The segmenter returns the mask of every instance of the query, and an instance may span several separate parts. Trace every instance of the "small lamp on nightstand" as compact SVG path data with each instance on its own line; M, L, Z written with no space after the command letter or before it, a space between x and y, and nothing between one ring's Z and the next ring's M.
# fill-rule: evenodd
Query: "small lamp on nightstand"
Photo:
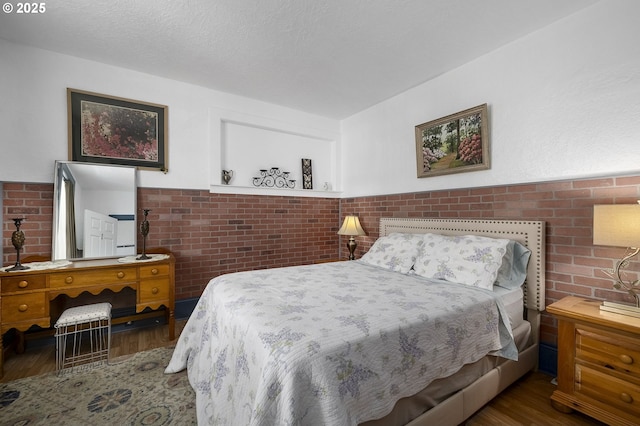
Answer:
M352 215L347 215L344 220L343 224L337 233L339 235L346 235L350 236L347 245L350 253L349 260L354 260L355 258L354 252L357 246L357 244L354 237L357 236L366 235L366 233L363 229L359 221L358 216Z
M598 245L622 247L628 247L626 255L616 263L615 269L602 270L605 274L615 280L613 288L627 291L635 300L635 307L623 304L608 302L603 302L600 309L635 316L640 316L640 279L624 281L622 269L627 267L631 258L640 253L640 203L630 205L594 205L593 236L593 244Z

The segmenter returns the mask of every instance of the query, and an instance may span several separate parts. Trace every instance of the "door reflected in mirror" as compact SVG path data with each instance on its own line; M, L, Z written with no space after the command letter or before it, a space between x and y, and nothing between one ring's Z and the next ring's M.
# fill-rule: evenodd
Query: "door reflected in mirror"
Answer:
M64 161L56 161L54 177L54 217L52 241L52 260L66 259L118 257L136 254L136 167Z

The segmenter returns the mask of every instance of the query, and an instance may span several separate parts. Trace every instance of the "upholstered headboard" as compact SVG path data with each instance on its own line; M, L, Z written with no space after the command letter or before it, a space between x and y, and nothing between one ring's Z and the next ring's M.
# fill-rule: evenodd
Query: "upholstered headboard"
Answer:
M394 232L407 233L434 233L446 235L466 235L471 234L497 238L503 238L517 241L529 248L531 252L524 289L524 304L527 309L542 312L545 308L545 223L540 221L462 219L429 219L407 218L380 218L380 236L384 236Z

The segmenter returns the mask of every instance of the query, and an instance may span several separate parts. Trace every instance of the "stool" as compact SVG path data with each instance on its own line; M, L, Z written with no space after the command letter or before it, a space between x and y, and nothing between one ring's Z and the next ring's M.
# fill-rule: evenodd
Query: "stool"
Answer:
M64 371L73 371L74 367L82 366L86 369L100 364L105 360L108 364L111 336L111 303L99 303L71 308L64 311L54 326L56 330L56 369L59 374ZM87 335L88 339L83 342L83 335Z

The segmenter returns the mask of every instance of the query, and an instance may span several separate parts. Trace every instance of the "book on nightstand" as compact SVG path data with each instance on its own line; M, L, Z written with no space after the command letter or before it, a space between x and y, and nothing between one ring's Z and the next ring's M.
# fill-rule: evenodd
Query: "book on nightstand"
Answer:
M640 308L634 306L604 301L600 306L600 310L616 313L624 315L632 316L640 318Z

